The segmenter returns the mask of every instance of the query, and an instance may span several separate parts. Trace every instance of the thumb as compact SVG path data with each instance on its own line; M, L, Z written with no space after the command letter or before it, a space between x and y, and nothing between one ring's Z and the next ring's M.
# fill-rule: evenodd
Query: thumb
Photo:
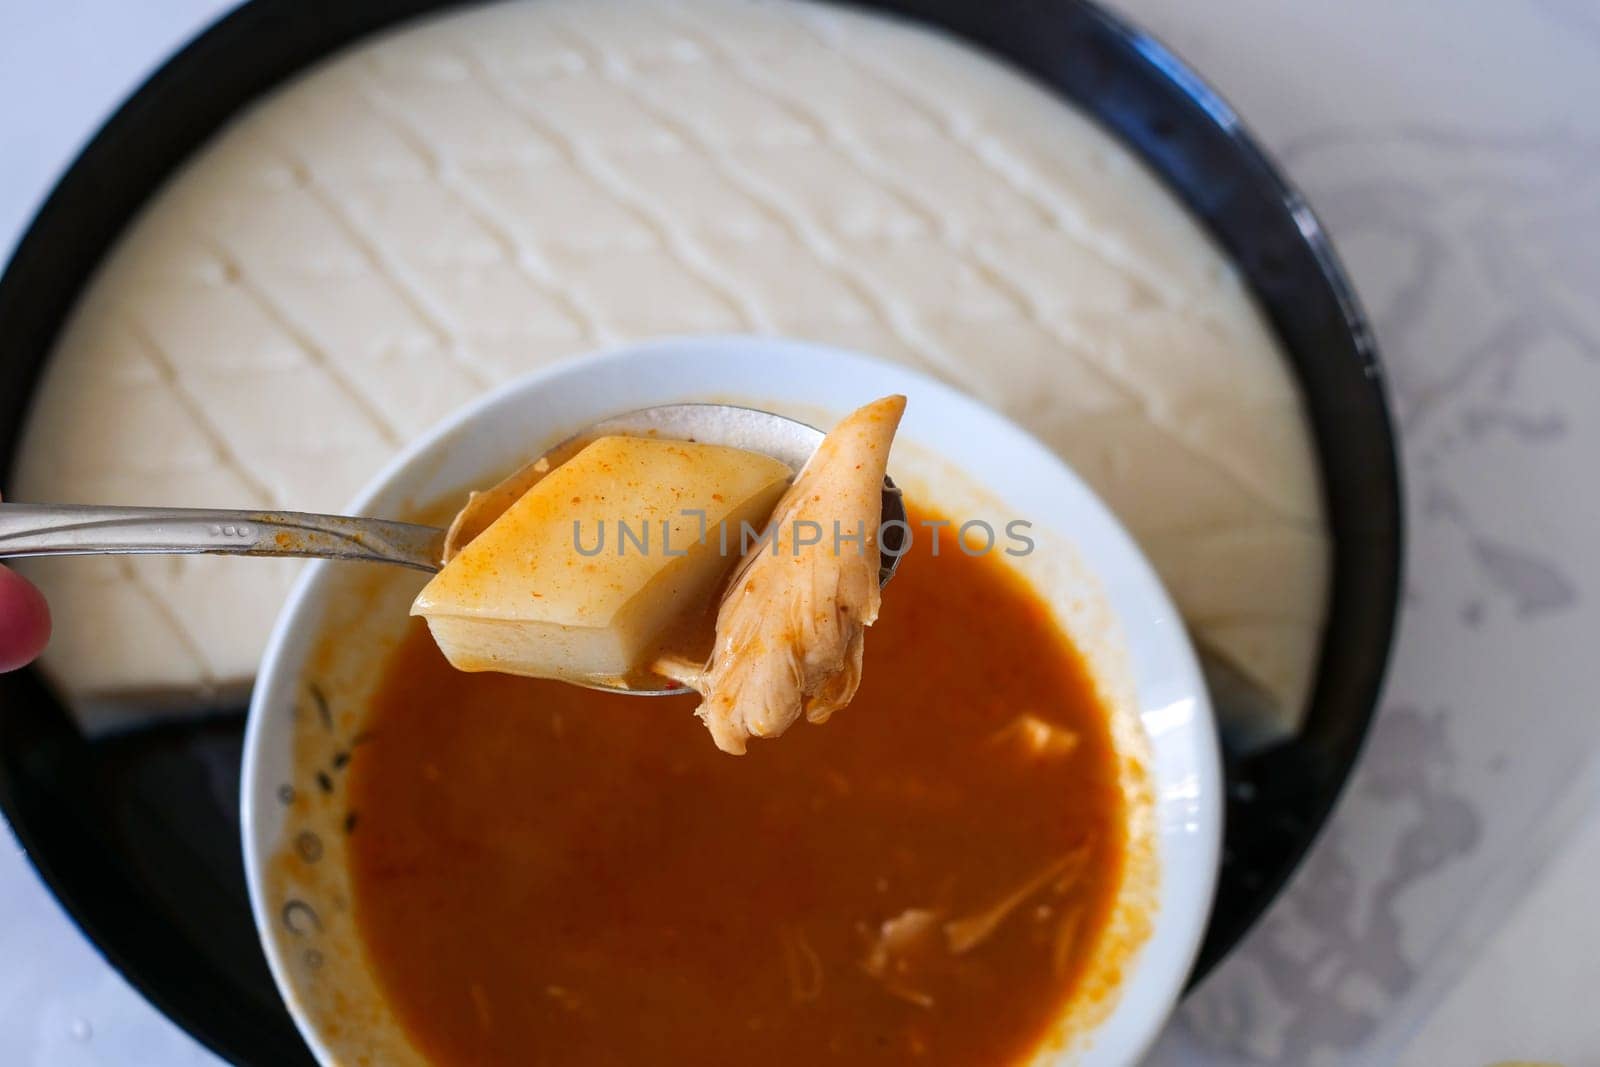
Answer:
M0 672L14 670L32 661L45 648L51 629L51 620L48 607L42 595L32 584L8 569L0 566Z

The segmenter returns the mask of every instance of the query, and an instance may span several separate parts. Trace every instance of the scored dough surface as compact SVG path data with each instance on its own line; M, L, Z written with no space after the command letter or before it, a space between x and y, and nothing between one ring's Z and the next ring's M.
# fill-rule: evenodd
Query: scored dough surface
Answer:
M813 4L710 0L513 0L415 22L334 56L246 111L176 173L120 240L73 314L48 367L25 437L15 490L21 500L338 510L400 445L485 389L563 356L664 333L754 331L824 341L908 364L950 381L1009 414L1058 451L1109 503L1151 556L1193 629L1298 710L1312 677L1326 598L1328 545L1308 428L1285 360L1232 267L1132 153L1057 98L963 44L912 25ZM59 618L46 667L73 698L224 691L247 684L298 563L178 557L30 561Z

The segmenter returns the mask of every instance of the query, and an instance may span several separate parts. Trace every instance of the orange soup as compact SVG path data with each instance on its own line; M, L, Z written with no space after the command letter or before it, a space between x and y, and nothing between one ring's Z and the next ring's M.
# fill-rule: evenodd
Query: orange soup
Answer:
M995 555L969 558L946 537L936 557L924 529L884 595L881 617L868 633L864 682L853 704L821 727L803 723L737 758L717 752L692 714L695 699L610 695L546 681L451 670L419 622L392 657L370 713L370 737L351 761L350 799L360 817L349 839L357 923L378 984L417 1047L439 1065L858 1064L1002 1065L1021 1061L1043 1041L1082 980L1089 950L1103 934L1122 875L1126 821L1107 717L1081 659L1037 596Z

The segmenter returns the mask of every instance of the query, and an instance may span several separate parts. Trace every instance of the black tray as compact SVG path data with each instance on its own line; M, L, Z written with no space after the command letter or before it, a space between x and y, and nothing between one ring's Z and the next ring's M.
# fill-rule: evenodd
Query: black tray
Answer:
M1216 965L1274 898L1326 820L1368 728L1389 648L1397 599L1401 523L1395 453L1372 336L1324 232L1218 96L1160 45L1097 6L1070 0L867 0L858 6L894 11L944 27L1008 59L1080 106L1135 149L1207 225L1240 266L1293 361L1314 425L1335 549L1330 615L1311 712L1302 735L1265 753L1227 761L1227 826L1221 881L1194 981ZM243 708L220 708L208 719L87 742L34 672L0 676L0 808L41 875L87 935L136 988L199 1039L235 1063L283 1066L311 1061L270 981L249 914L236 823ZM339 4L254 0L209 28L139 89L84 150L34 220L0 283L0 474L10 471L29 397L60 326L92 270L128 220L180 161L248 102L299 69L371 31L445 4L436 0L348 0Z

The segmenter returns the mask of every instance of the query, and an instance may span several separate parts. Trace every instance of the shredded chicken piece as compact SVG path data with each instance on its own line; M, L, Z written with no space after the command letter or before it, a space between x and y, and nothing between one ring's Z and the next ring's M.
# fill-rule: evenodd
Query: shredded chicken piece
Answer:
M991 936L1015 909L1059 876L1068 863L1067 857L1055 861L1013 891L983 911L959 920L953 920L944 924L944 933L950 953L960 955L969 952Z
M1094 840L1091 836L1076 846L1064 857L1060 873L1054 885L1054 891L1059 894L1065 894L1074 888L1087 870L1089 860L1093 852Z
M1019 715L1006 726L995 732L987 741L992 745L1013 746L1028 758L1039 759L1065 757L1077 749L1080 738L1075 732L1029 713Z
M1079 904L1067 910L1060 918L1054 936L1052 950L1052 968L1057 977L1064 977L1071 967L1073 951L1076 945L1084 908Z
M814 1001L819 997L823 986L824 975L822 961L799 928L784 927L779 933L793 1001L799 1003Z
M881 924L875 932L865 922L856 925L868 949L860 967L891 995L921 1007L932 1008L935 999L924 987L933 977L948 976L961 966L955 959L975 950L996 933L1018 908L1047 889L1058 896L1070 893L1086 870L1094 847L1092 839L1083 841L1033 875L983 911L963 918L945 921L946 909L910 907ZM1083 903L1073 901L1057 919L1051 941L1051 960L1057 974L1065 974L1070 968L1082 923ZM1055 905L1042 903L1035 913L1035 921L1045 923L1055 917Z
M469 986L469 994L472 1000L475 1014L480 1030L487 1035L492 1029L492 1016L490 1004L487 993L482 985L473 981Z
M865 627L874 623L880 607L878 538L883 484L889 451L906 403L902 395L877 400L847 417L830 432L774 510L769 526L775 533L770 543L752 545L730 580L717 614L713 651L703 670L683 670L683 663L659 662L655 669L701 693L703 700L697 712L721 750L742 755L749 737L778 737L803 714L811 722L820 724L851 701L860 683Z
M889 993L918 1007L931 1008L934 1002L931 995L913 987L910 983L915 961L928 956L938 949L937 935L940 913L929 909L909 908L881 924L878 933L874 936L862 968L870 976L880 982Z
M582 1000L578 995L562 986L552 984L545 987L546 996L557 1002L565 1010L569 1012L576 1012L582 1007Z

